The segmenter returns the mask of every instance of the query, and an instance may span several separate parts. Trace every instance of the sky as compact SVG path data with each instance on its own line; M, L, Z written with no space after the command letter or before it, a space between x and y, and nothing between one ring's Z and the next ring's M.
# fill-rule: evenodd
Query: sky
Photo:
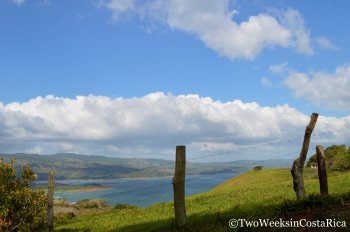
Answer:
M347 11L350 7L350 1L307 1L295 0L267 1L249 0L72 0L0 0L0 153L26 153L49 154L60 152L70 152L118 157L132 157L174 159L175 145L187 145L188 157L200 161L228 161L246 159L294 158L300 149L305 128L313 111L320 114L310 149L310 154L315 153L315 145L349 144L350 113L350 31L347 27L350 17Z

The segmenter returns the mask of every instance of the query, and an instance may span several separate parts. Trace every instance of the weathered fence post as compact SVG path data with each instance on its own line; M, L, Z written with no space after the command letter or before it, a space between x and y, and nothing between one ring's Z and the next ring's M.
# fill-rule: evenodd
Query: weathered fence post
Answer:
M293 179L293 188L296 194L297 198L297 199L301 199L305 197L306 193L303 180L303 169L309 147L310 139L312 133L317 121L318 115L317 113L312 113L309 124L307 125L304 136L303 144L300 153L299 157L295 160L294 159L293 166L291 172Z
M186 223L185 197L185 179L186 157L186 147L184 146L177 146L176 149L176 155L175 172L173 180L174 202L175 216L176 228L181 231L185 229Z
M319 145L317 146L316 147L317 160L318 168L318 174L319 178L320 190L321 195L327 195L328 193L328 186L327 175L325 158L324 154L324 150L323 146Z
M54 219L53 206L54 185L54 171L49 171L48 176L48 191L47 195L48 199L47 212L47 224L48 232L53 232L53 223Z

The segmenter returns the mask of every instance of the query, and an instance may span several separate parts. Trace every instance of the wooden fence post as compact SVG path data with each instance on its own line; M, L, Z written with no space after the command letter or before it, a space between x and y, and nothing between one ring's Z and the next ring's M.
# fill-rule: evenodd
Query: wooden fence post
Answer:
M299 157L295 160L294 160L291 172L293 179L293 188L296 194L297 198L297 199L301 199L305 197L306 197L306 193L303 180L303 169L309 147L310 139L312 133L317 121L318 115L317 113L312 113L309 124L307 125L304 136L303 144L300 153Z
M49 171L48 176L48 191L47 198L48 196L47 214L47 224L48 232L53 232L53 223L54 219L53 206L54 185L54 171Z
M327 175L325 158L324 154L324 150L323 146L319 145L317 146L316 147L317 160L318 168L318 174L319 178L320 190L321 195L327 195L328 193L328 186Z
M184 146L177 146L176 149L176 155L175 172L173 180L174 202L175 216L176 228L181 231L185 229L186 223L185 197L185 180L186 158L186 147Z

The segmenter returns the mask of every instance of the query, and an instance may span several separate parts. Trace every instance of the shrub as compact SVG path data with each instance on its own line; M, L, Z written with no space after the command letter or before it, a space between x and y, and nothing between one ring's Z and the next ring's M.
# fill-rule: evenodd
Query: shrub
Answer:
M263 166L256 166L254 167L253 168L254 171L259 171L263 169Z
M54 206L66 207L70 207L70 205L68 201L64 199L57 199L59 200L54 199Z
M332 170L339 171L344 172L342 171L350 170L350 150L347 146L343 145L332 145L324 150L326 161L327 169ZM317 162L317 158L315 153L314 155L310 157L307 163L307 165L309 168L312 162Z
M127 204L116 204L114 207L114 209L118 210L131 209L135 209L138 207L133 205Z
M98 209L107 207L108 206L107 202L103 199L85 199L77 202L77 205L82 208L89 209L94 208L98 208Z
M36 174L34 173L29 165L24 165L22 168L21 175L17 175L15 167L15 160L13 160L9 163L6 163L0 158L0 231L19 231L23 232L32 231L36 231L45 225L45 219L47 202L45 194L43 190L32 190L28 185L37 178Z
M75 218L76 216L73 212L70 212L66 213L57 213L54 217L54 219L55 223L59 224L63 224L67 223L71 220Z

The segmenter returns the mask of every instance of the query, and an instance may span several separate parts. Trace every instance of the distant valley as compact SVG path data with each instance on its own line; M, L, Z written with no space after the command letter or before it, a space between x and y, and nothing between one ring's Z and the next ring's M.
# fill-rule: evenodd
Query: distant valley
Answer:
M5 162L9 162L11 159L16 158L16 165L18 170L23 165L29 163L33 169L38 175L38 180L46 180L48 171L55 170L56 174L56 179L104 179L127 178L157 177L170 176L174 175L174 161L169 160L155 159L127 158L114 158L102 156L90 155L85 155L70 153L59 153L51 155L43 155L18 153L16 154L10 154L0 155ZM203 163L195 163L187 162L186 175L197 175L243 171L250 169L255 166L260 165L266 167L290 167L293 160L282 159L277 160L245 160L229 162Z

